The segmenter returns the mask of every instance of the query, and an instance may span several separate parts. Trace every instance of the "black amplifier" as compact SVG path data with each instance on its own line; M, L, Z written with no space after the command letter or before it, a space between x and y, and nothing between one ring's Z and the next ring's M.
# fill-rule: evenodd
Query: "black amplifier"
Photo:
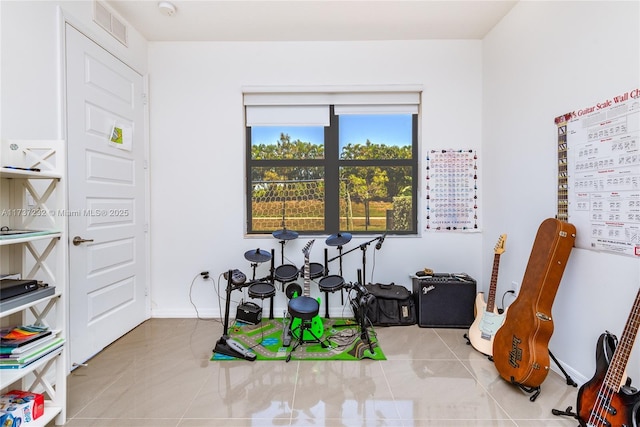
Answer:
M469 328L474 320L474 309L476 294L476 281L465 273L454 274L450 273L436 273L430 276L416 277L412 278L417 318L417 322L420 327L461 328Z
M237 306L236 320L253 325L260 323L262 316L262 308L256 304L252 302L243 302Z

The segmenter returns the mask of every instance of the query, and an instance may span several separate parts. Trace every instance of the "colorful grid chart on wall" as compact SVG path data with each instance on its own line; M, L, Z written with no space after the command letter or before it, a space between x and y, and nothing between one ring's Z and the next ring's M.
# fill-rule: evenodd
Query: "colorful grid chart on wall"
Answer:
M426 160L426 229L430 231L478 231L478 196L477 153L473 150L442 149L444 150L429 150Z

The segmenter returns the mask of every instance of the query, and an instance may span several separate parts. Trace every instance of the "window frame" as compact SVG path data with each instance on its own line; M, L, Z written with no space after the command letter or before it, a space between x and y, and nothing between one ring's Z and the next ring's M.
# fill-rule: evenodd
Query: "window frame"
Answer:
M411 113L412 140L411 159L386 159L344 160L340 159L339 130L339 115L335 115L335 105L329 105L329 125L324 127L324 159L296 159L256 160L252 159L252 126L245 124L246 155L245 162L246 200L245 204L246 214L246 234L253 236L267 235L272 231L256 231L252 229L253 220L252 207L252 170L256 167L319 167L324 169L325 202L324 207L324 230L294 230L307 235L334 234L338 232L348 232L354 235L368 235L379 234L379 230L374 232L369 230L340 230L340 187L339 183L340 169L344 167L367 167L371 166L388 167L396 166L405 167L411 167L412 190L411 188L412 207L411 214L412 226L411 230L383 230L389 235L418 235L418 199L419 177L419 119L420 113Z

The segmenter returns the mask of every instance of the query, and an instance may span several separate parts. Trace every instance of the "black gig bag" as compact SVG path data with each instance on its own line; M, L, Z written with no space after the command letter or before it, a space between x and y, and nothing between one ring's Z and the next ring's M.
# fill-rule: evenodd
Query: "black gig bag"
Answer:
M392 326L411 325L416 324L416 318L415 303L411 291L404 287L393 283L389 284L377 284L364 285L369 293L375 297L375 301L370 304L367 310L367 315L372 324L376 326Z

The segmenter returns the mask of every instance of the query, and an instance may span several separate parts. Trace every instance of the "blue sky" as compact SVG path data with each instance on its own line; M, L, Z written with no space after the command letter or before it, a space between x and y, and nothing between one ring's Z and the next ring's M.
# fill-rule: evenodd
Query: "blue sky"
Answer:
M412 130L412 115L345 115L341 117L339 134L341 146L348 144L365 143L367 139L376 144L395 145L404 146L412 144L411 138Z
M265 145L275 144L280 138L280 134L283 133L290 135L292 141L299 139L299 140L316 144L321 144L324 139L324 127L283 126L263 126L259 127L252 127L252 145L267 144Z
M411 115L341 115L340 120L340 135L341 147L349 143L365 143L368 138L372 143L404 146L411 145L412 119ZM252 128L252 144L274 144L280 139L280 133L290 134L292 140L300 139L302 141L318 144L322 142L324 137L324 127L265 126Z

